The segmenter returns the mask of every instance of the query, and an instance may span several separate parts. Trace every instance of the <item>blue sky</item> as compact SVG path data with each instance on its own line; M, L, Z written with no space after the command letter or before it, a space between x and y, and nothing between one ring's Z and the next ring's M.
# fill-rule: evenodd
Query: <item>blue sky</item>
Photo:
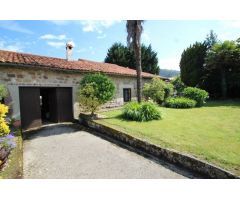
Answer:
M29 53L56 57L65 58L65 43L68 41L73 41L75 45L73 55L74 59L82 58L97 61L103 61L106 55L108 48L115 42L120 42L126 45L126 34L125 21L92 21L88 20L78 21L29 21L0 21L0 49L25 52ZM165 20L150 20L144 22L144 31L142 37L142 42L147 45L151 43L153 50L157 50L160 68L175 69L180 69L178 67L182 51L191 44L197 41L203 41L210 30L214 30L220 40L234 40L240 37L240 21L217 21L209 20L205 21L189 20L173 20L169 21Z

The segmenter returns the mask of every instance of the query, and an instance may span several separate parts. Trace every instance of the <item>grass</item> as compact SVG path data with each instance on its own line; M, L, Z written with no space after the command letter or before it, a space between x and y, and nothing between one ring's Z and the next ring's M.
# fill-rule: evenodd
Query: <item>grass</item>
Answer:
M21 178L22 176L22 170L23 172L22 166L23 168L22 162L23 158L22 139L21 135L17 136L16 135L15 140L17 145L16 146L11 152L8 159L7 164L0 173L0 179L14 179Z
M240 176L240 101L232 101L216 101L208 102L204 107L189 109L176 109L160 107L159 108L163 114L163 119L147 122L142 122L126 121L121 118L121 109L101 113L107 117L104 119L98 120L98 122L125 132L133 136L164 147L177 150L178 151L189 154L228 170Z

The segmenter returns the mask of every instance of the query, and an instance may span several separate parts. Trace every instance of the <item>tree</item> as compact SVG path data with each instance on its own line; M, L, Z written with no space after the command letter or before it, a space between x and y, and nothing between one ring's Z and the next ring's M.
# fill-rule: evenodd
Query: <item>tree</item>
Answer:
M214 92L216 93L215 87L216 87L220 86L221 90L221 96L222 98L226 98L228 94L228 88L235 88L233 87L240 89L240 85L239 81L240 75L240 49L235 41L226 41L222 42L219 42L212 46L212 47L207 54L206 59L206 63L204 71L205 75L204 76L205 83L208 87L207 88L211 90L212 94Z
M209 49L215 44L218 42L219 42L217 38L217 34L212 31L214 30L210 30L210 32L206 37L205 41L204 42L206 45L208 50Z
M78 97L80 106L86 111L90 111L92 116L93 116L96 110L102 105L106 103L112 99L114 95L115 88L114 84L111 79L110 79L105 75L98 73L96 74L89 74L84 77L81 81L80 83L80 87L78 93Z
M203 65L205 61L204 59L205 59L207 49L207 45L204 43L197 42L184 50L181 56L180 65L181 72L180 73L181 79L185 85L193 87L199 86L201 79L203 71Z
M133 50L127 47L120 43L114 43L108 50L108 52L104 62L109 63L111 63L126 67L133 68L131 69L136 69L136 63ZM154 50L153 52L151 45L147 46L146 46L142 44L141 47L141 57L142 71L154 74L159 74L160 68L159 70L157 54Z
M140 104L142 97L141 91L142 89L142 77L141 72L142 74L141 59L141 35L143 30L142 23L143 25L143 20L127 20L127 22L126 26L128 35L127 36L127 42L129 47L133 49L136 61L137 80L137 99Z
M134 56L133 51L132 51L127 47L120 43L114 43L108 50L106 58L105 58L104 62L109 63L116 64L125 67L129 67L135 69L135 60Z

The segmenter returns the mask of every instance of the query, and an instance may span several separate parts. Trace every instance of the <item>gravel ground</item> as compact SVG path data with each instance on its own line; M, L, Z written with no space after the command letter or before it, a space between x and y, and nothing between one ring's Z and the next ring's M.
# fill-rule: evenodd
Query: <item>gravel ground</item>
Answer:
M31 137L24 141L24 178L39 178L37 179L51 178L132 178L194 178L191 174L164 163L157 163L157 162L120 147L117 145L92 134L86 128L77 129L67 126L54 126L44 130L36 131Z

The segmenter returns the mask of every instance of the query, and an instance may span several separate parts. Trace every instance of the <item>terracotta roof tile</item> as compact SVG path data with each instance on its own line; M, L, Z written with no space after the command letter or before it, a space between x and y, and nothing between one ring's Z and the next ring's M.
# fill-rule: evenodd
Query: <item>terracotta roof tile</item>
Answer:
M115 64L103 63L80 59L77 61L68 61L65 59L50 57L35 55L25 53L21 53L8 51L0 50L0 63L11 64L18 64L32 66L32 67L37 66L46 67L54 69L76 70L82 71L97 72L101 72L111 74L121 75L132 76L136 76L136 70L135 70L128 68L119 66ZM145 77L153 77L156 76L149 73L142 72L142 76Z

